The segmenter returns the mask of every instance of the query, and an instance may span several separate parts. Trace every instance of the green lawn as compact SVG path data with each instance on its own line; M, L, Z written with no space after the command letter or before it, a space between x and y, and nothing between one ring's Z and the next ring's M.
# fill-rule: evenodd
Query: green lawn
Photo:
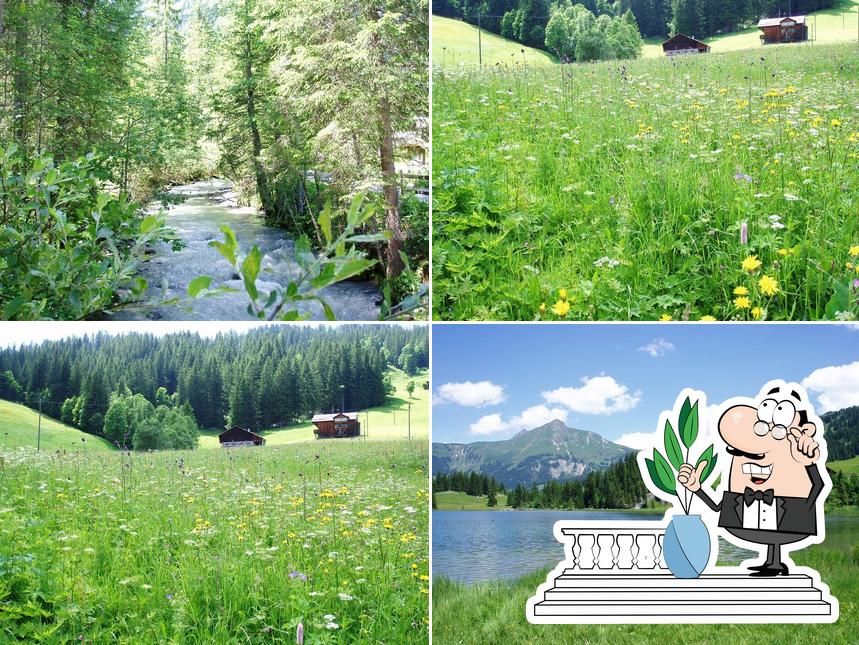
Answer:
M0 399L0 449L14 449L22 447L36 447L37 441L38 413L25 406ZM41 433L41 449L48 451L61 449L110 450L114 447L106 440L83 432L42 414Z
M489 508L487 505L487 496L473 496L463 492L451 491L437 492L435 496L437 506L437 510L501 510L506 509L506 494L498 494L497 498L498 506Z
M432 20L432 64L447 68L463 64L477 64L479 60L478 47L478 29L468 23L433 15ZM483 30L481 38L484 65L524 63L531 65L546 65L555 63L556 59L546 52L531 48Z
M392 369L392 382L396 389L395 394L388 398L386 405L359 412L359 417L362 427L362 433L366 433L369 440L388 439L400 439L408 437L408 395L406 388L410 380L414 381L416 387L411 400L411 438L427 438L429 434L429 390L423 389L422 384L430 379L427 371L423 371L414 377L408 377L402 370ZM281 445L314 440L313 426L309 421L261 432L266 439L268 445ZM222 430L214 429L202 431L199 444L201 448L219 448L217 436Z
M826 463L828 468L835 471L842 471L845 475L854 474L859 474L859 455L851 459Z

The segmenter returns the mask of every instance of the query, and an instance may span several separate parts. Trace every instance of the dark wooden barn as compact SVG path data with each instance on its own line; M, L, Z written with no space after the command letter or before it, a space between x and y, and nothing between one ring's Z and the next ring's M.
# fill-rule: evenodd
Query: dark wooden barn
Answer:
M235 426L218 435L221 447L227 448L253 446L264 446L266 442L263 437L238 426Z
M316 426L314 433L317 438L329 438L352 437L359 436L361 431L360 423L356 412L349 413L337 412L339 413L321 414L317 414L312 419L312 423Z
M678 33L662 43L663 52L668 56L688 54L708 53L710 50L710 46L703 42L695 39L684 34Z
M758 27L762 32L760 36L762 44L788 43L793 42L800 42L808 40L808 27L805 16L798 16L792 17L788 16L786 17L766 18L759 20Z

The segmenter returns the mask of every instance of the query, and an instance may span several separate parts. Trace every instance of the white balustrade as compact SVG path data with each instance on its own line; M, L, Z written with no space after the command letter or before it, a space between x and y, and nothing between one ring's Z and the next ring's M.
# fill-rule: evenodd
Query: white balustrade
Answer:
M666 525L662 522L637 522L626 524L612 523L608 525L597 522L562 522L555 527L555 536L565 547L567 574L604 574L667 573L667 567L664 561L662 547Z

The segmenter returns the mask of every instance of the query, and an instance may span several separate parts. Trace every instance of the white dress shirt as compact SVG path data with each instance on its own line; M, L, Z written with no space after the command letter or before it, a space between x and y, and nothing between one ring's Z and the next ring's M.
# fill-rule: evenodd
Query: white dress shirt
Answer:
M768 504L763 500L754 500L751 505L747 506L743 503L744 508L743 515L743 528L748 529L771 530L777 530L777 512L774 498L772 503Z

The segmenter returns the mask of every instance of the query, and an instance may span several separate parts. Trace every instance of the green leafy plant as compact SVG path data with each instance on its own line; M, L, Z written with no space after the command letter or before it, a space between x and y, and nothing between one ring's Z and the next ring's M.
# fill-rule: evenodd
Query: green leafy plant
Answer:
M677 492L677 472L685 462L697 467L706 460L707 464L701 476L702 485L713 471L717 461L713 444L709 445L695 461L690 461L690 451L698 436L699 428L699 410L697 401L693 404L687 396L681 407L677 421L677 428L679 432L679 440L670 419L666 419L664 430L664 450L667 457L654 447L653 459L645 458L648 473L655 486L667 494L678 497L685 514L689 513L691 502L687 491L684 487L682 498Z
M388 239L388 233L362 234L357 231L373 217L376 208L371 204L365 204L363 193L353 198L348 209L334 210L329 201L319 214L318 223L326 246L315 254L306 235L298 239L294 251L294 258L301 270L300 275L285 287L276 287L266 294L261 293L256 282L260 274L262 254L256 244L245 256L241 255L237 238L229 226L221 226L225 240L213 240L208 244L217 249L230 263L241 278L250 301L247 308L249 314L259 319L276 320L297 320L308 317L292 306L300 302L315 301L320 303L328 320L335 320L334 312L320 293L325 288L363 273L376 264L376 260L369 260L356 244L384 241ZM208 276L199 276L188 285L188 295L195 298L214 294L208 289L212 279Z
M93 154L57 165L50 156L25 157L13 143L0 153L0 317L7 319L79 319L122 306L140 298L147 289L147 282L136 275L147 246L158 240L170 240L171 234L160 214L142 215L139 205L123 196L117 197L103 192L97 173L97 159Z

